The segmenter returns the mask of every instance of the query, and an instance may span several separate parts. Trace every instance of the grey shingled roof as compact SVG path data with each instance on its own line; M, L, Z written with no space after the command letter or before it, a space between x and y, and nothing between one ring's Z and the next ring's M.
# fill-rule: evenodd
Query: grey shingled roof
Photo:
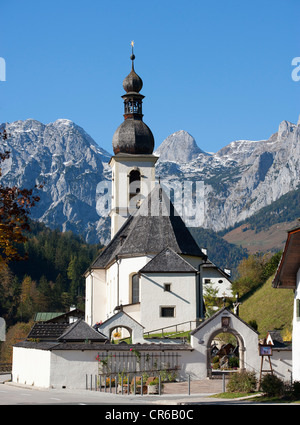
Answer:
M192 331L191 331L190 335L193 335L197 333L199 329L200 329L207 325L210 321L214 320L217 316L222 314L225 310L226 311L230 312L231 315L236 317L238 320L244 324L254 332L258 334L260 333L253 328L247 323L238 316L233 313L230 309L226 307L222 307L221 309L207 319L203 322L195 329Z
M68 327L65 331L58 339L58 341L73 342L71 341L77 342L84 341L88 340L92 342L98 342L107 340L108 338L98 331L95 330L87 324L84 320L80 319L75 322Z
M182 254L199 257L204 259L208 258L203 253L192 236L182 219L177 213L173 205L159 184L158 184L143 202L140 208L131 216L127 220L111 241L94 262L90 268L104 268L114 261L116 256L124 256L152 254L156 254L168 247L178 254Z
M30 331L27 337L27 340L36 340L45 342L56 341L64 341L69 342L74 341L79 342L88 340L92 342L104 342L107 338L107 337L91 328L84 320L80 319L75 322L71 324L67 323L39 322L35 323L33 327Z
M82 351L83 350L105 351L109 352L110 351L130 353L130 348L135 348L142 352L153 351L187 351L191 351L195 350L189 344L185 343L181 344L153 343L129 345L130 344L112 344L108 342L102 343L68 343L48 342L20 341L13 346L17 347L28 348L51 351L56 350L64 350L62 351L70 350L74 351L78 350Z
M48 323L42 322L36 322L30 331L27 337L27 339L42 340L54 341L61 336L64 331L70 326L68 323L58 323L46 322Z
M143 267L140 271L142 273L168 272L181 273L197 273L197 270L193 267L179 255L169 248L165 248Z

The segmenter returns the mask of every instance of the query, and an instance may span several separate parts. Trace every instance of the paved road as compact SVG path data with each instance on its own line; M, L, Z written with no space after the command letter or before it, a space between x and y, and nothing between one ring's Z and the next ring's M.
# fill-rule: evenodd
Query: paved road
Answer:
M172 406L177 409L181 407L186 409L190 406L194 406L195 410L197 405L236 405L249 404L249 400L227 400L211 398L207 393L188 396L179 394L168 394L160 396L156 395L147 396L121 395L85 390L51 389L39 389L8 384L0 385L0 405L95 405L100 405L107 406L107 410L111 410L120 406L127 406L129 410L133 408L138 408L138 406L148 406L148 408L156 409L163 408L163 406Z
M91 404L114 405L176 405L199 402L213 402L216 400L208 398L209 394L202 394L189 396L180 394L167 394L160 396L156 395L144 396L124 395L92 391L88 390L54 389L40 389L6 383L0 386L0 405L4 405L53 404L75 404L80 405Z

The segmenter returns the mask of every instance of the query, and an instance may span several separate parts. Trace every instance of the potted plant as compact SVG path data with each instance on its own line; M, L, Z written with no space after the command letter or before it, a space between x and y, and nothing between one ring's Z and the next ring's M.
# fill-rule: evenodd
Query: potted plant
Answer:
M157 377L153 379L148 381L147 384L147 393L150 394L158 394L159 392L159 380Z
M123 373L119 373L118 384L117 390L119 394L120 393L122 392L122 388L123 386L123 391L125 394L128 390L128 378Z
M141 378L140 376L135 378L133 379L131 385L131 391L133 394L134 390L134 384L136 393L141 394L142 394L141 392L142 390L144 395L145 394L147 393L147 375L143 376L143 388L141 388ZM134 379L135 379L135 384L134 383Z

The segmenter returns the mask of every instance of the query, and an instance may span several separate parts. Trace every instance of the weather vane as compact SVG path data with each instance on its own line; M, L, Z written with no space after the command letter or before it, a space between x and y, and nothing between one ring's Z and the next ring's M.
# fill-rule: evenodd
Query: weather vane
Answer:
M134 43L133 39L130 44L132 48L132 54L131 56L132 62L135 58L135 56L133 52Z

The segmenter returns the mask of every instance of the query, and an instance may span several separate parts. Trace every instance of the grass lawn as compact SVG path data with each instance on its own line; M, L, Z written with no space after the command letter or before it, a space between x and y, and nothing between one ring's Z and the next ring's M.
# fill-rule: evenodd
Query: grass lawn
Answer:
M210 396L211 398L232 399L248 397L252 397L249 400L262 403L291 403L300 404L300 400L290 400L286 398L276 397L272 397L264 396L262 393L258 392L247 393L233 392L232 393L228 392L222 392L224 393L215 394Z
M213 398L232 399L246 397L250 397L248 396L255 397L261 397L259 392L250 393L238 392L225 392L217 394L216 394L209 396Z

